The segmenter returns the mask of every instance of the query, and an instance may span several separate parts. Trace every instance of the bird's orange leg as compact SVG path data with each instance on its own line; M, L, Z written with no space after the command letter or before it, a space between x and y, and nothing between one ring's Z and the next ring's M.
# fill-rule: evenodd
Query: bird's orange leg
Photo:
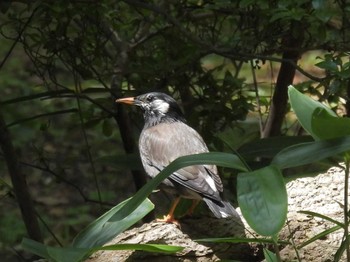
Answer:
M160 222L173 223L177 225L179 224L177 220L175 220L174 216L174 212L180 200L180 197L177 197L174 201L167 215L165 215L162 219L158 219L156 220Z

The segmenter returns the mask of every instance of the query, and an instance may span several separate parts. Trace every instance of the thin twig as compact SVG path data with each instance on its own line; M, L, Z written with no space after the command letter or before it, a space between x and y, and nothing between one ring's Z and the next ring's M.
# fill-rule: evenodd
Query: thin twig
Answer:
M96 188L98 196L99 201L102 202L102 198L100 189L97 177L97 175L93 159L91 154L90 147L86 131L84 125L84 121L82 113L82 110L80 102L80 98L77 96L76 98L78 109L81 126L82 131L86 147L87 151L88 158L91 165L94 181ZM80 89L81 89L80 83L77 79L77 76L73 77L75 78L76 86L75 84L77 94L80 93Z
M32 13L27 20L19 32L18 36L16 38L13 42L9 50L6 54L3 60L1 61L0 66L0 71L6 62L8 58L9 58L15 47L20 40L22 36L22 35L29 24L34 16L34 15L38 9L38 7L34 9Z
M62 114L71 113L76 113L78 110L76 108L72 108L72 109L61 110L53 112L45 113L32 116L33 117L24 118L17 120L6 125L7 128L29 121L40 118L45 117Z
M24 162L21 161L20 164L31 168L37 169L39 170L50 174L64 183L73 188L77 191L85 202L91 202L91 203L109 206L113 206L114 205L113 203L105 202L101 202L97 200L91 199L85 195L82 189L77 185L60 175L55 172L51 169L49 167L45 161L42 162L44 166L44 167Z

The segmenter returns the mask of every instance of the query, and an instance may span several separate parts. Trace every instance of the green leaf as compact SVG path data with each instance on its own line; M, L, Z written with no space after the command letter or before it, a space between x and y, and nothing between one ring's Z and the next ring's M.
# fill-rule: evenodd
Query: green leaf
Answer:
M263 251L265 259L268 262L275 262L280 261L277 258L276 254L275 254L267 249L265 248L264 247Z
M109 221L111 217L112 217L131 201L131 199L124 201L111 209L93 222L89 225L77 235L72 244L72 246L80 248L89 248L102 245L137 222L150 212L154 207L153 203L149 199L144 198L137 207L130 211L128 215L123 217L117 222Z
M242 147L238 149L239 154L245 159L250 158L262 157L267 158L271 158L275 156L279 152L283 149L293 145L305 142L310 142L314 140L309 136L299 136L297 137L285 136L283 137L273 137L260 139L246 144L242 146Z
M268 244L272 244L276 242L273 239L269 238L248 238L230 237L226 237L224 238L211 238L197 239L194 241L199 242L204 242L223 243L255 243ZM285 245L290 244L290 242L286 241L278 241L278 244Z
M328 235L342 228L343 227L337 226L335 226L325 230L311 238L304 242L300 244L297 248L300 249L316 241L317 240L323 239Z
M348 137L344 137L327 140L317 141L295 145L287 148L283 150L279 153L273 158L272 163L282 169L287 168L296 167L316 162L327 158L332 157L350 150L350 136L346 136Z
M281 172L276 166L268 166L261 169L245 173L240 173L237 178L237 186L238 202L244 217L252 229L254 229L258 234L266 236L275 236L281 229L285 222L287 214L287 192Z
M310 211L300 211L297 213L300 213L312 216L321 218L337 225L340 227L344 228L345 227L344 224L338 221L333 219L330 217L323 215L322 214Z
M342 241L339 247L334 255L334 262L342 261L342 256L345 251L347 248L349 244L349 238L350 236L349 235L345 237Z
M166 253L170 254L182 251L184 247L168 245L156 244L117 244L98 247L87 248L67 247L53 247L47 246L41 243L30 239L24 238L22 241L22 247L26 250L39 256L51 261L60 262L74 262L81 261L89 255L99 250L136 250L148 252L162 253Z
M109 219L110 222L119 221L127 216L150 194L160 183L174 172L184 167L188 166L206 164L211 164L220 166L225 167L234 168L242 171L246 171L248 170L245 165L238 156L232 154L216 152L209 152L211 153L206 153L191 155L180 157L175 160L171 163L165 168L154 178L150 181L137 192L132 199Z
M71 262L80 261L90 253L90 249L86 248L65 247L65 248L45 246L44 244L35 241L30 239L24 238L21 244L24 250L30 252L46 259L50 261L61 262Z
M292 107L300 123L305 130L315 139L319 139L318 134L316 134L312 128L312 120L314 116L314 112L317 108L318 110L323 109L331 116L336 117L336 114L330 109L321 103L317 101L312 99L296 90L291 84L288 89L289 99Z
M112 245L104 246L100 248L97 249L100 250L136 250L149 252L166 253L174 253L182 251L184 247L168 245L156 244L116 244Z
M329 111L322 108L318 108L313 111L311 125L313 133L317 135L321 139L329 139L346 136L350 135L350 118L346 118L334 117L334 115L329 113Z

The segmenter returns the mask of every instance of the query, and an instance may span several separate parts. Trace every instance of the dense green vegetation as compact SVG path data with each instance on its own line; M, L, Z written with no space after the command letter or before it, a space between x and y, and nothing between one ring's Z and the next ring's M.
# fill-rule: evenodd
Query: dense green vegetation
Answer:
M118 203L133 195L145 182L136 147L138 134L143 124L139 111L115 106L114 98L157 90L169 93L179 101L190 124L200 132L212 150L240 155L238 163L226 160L222 174L232 202L242 204L247 219L251 215L249 205L235 195L245 190L243 185L236 187L237 172L226 167L244 166L254 179L255 170L282 179L282 169L296 167L287 163L282 154L295 151L279 151L306 139L296 137L308 133L323 146L322 140L350 135L347 120L336 116L350 116L350 65L349 61L350 23L350 4L343 0L263 1L246 0L234 1L106 1L1 1L0 6L1 15L0 62L0 145L2 149L0 167L0 208L5 211L0 216L0 253L7 257L23 254L19 244L24 236L54 246L67 245L86 225ZM324 103L331 111L316 104L305 109L306 115L296 114L303 126L299 125L288 101L288 86L294 82L296 89ZM268 232L256 231L274 238L285 218L285 207L278 208L281 220ZM319 160L348 151L346 146L340 149L328 148ZM132 200L128 210L121 213L127 216L147 195L144 190L138 201ZM322 131L331 124L340 127L326 134ZM247 177L239 174L237 184L242 185ZM269 165L272 159L279 169ZM310 114L322 120L311 120ZM290 95L297 96L297 91L293 89ZM145 220L154 217L151 212ZM348 245L347 238L342 247ZM279 194L285 194L282 187Z

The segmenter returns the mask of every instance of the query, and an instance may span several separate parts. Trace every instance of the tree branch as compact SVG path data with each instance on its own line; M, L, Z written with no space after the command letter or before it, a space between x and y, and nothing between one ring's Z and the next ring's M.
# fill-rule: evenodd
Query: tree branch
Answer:
M23 220L30 238L37 241L42 242L43 240L40 229L32 199L27 185L25 176L22 171L18 159L18 157L13 146L11 137L5 123L0 106L0 146L3 152L5 161L10 175L15 195L22 214Z

